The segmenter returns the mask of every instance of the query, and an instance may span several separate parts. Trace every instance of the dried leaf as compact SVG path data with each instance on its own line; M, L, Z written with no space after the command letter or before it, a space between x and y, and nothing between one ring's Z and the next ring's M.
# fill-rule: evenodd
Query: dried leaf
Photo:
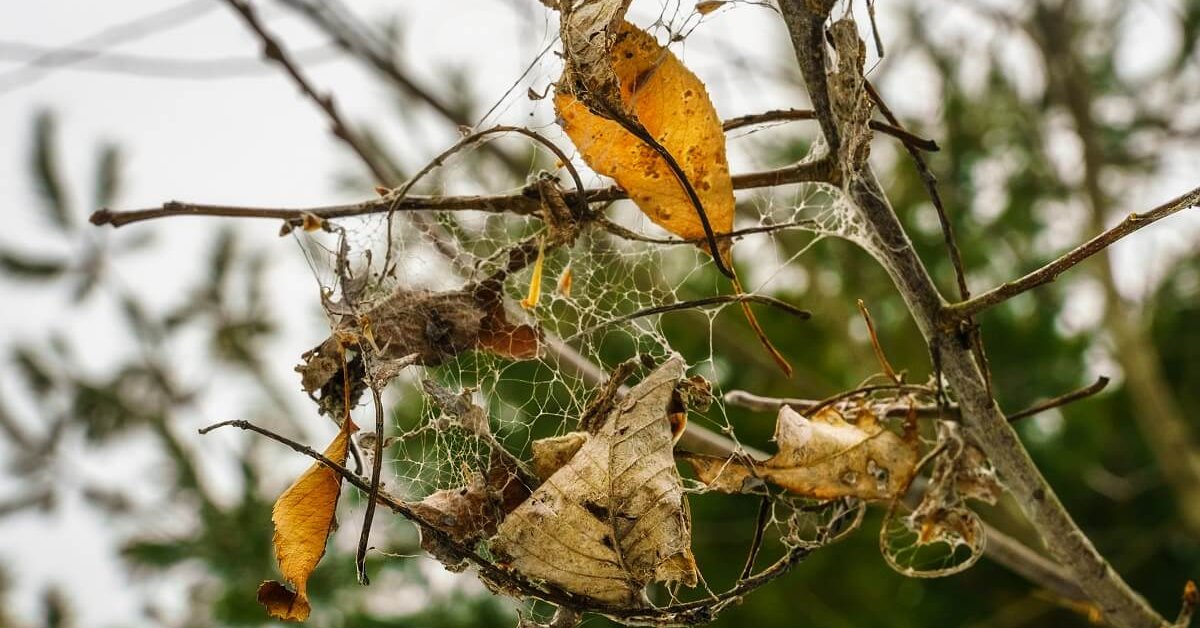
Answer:
M294 591L279 582L268 581L259 586L258 600L265 606L272 617L288 621L306 621L311 609L307 595L307 580L325 552L328 537L333 526L342 479L339 473L316 461L276 501L272 513L275 529L273 543L280 570L285 580L293 586ZM324 452L326 457L340 465L346 462L350 435L358 428L352 421L346 420L342 428Z
M734 198L725 149L725 138L720 121L701 81L649 34L622 20L617 28L610 58L624 108L674 157L698 195L715 234L728 233L733 226ZM706 234L693 204L663 157L617 122L592 112L576 93L563 88L561 83L554 102L564 129L594 171L613 178L651 220L683 239L702 239ZM721 240L722 258L728 260L729 240Z
M891 506L880 530L880 548L885 561L897 572L910 577L940 577L960 572L972 566L983 554L985 543L985 529L979 517L966 503L970 498L994 505L1003 489L991 465L981 450L966 442L957 425L944 421L938 423L936 451L940 452L934 460L933 468L919 504L908 513L906 504L899 500Z
M702 0L701 2L697 2L695 9L700 15L708 15L728 3L727 0Z
M332 335L320 345L302 356L303 363L294 369L301 374L302 389L311 393L320 391L322 412L339 417L344 409L344 378L342 372L343 348L359 338L374 349L376 361L411 360L414 365L436 366L465 351L481 349L503 357L520 360L536 358L542 347L542 331L533 325L512 323L508 320L501 300L484 296L473 288L444 292L398 290L360 315L343 311ZM350 401L354 406L365 389L362 378L365 372L359 359L349 360L351 386Z
M560 436L545 438L534 441L531 446L534 472L541 480L545 481L572 459L590 436L585 432L571 432Z
M520 470L511 456L495 452L491 455L487 474L473 473L465 487L437 491L412 506L412 510L425 522L447 534L456 543L469 545L495 534L501 519L529 497L532 489L526 481L522 480ZM442 547L438 540L431 536L422 535L421 547L453 569L463 562L458 556Z
M717 490L734 493L747 491L765 479L794 493L817 499L829 499L851 496L867 500L893 499L906 489L914 473L918 459L917 445L886 429L865 409L861 410L855 424L845 421L837 409L830 407L820 411L810 420L786 406L780 409L775 437L780 450L768 460L755 462L696 454L682 455L692 465L701 481Z
M544 581L605 604L626 606L644 604L643 588L650 582L679 582L692 586L698 578L690 548L690 522L681 483L672 455L668 409L684 371L683 360L674 356L632 389L596 433L586 438L571 460L547 478L531 497L505 519L490 547L514 569L531 578Z
M542 344L542 333L539 327L527 324L514 324L508 321L502 307L498 307L486 314L482 321L477 341L477 347L499 356L517 360L534 359L540 355Z

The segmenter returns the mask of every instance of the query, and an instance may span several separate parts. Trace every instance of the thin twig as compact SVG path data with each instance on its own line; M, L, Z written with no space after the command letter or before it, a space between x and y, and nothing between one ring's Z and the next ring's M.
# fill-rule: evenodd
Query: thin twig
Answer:
M816 120L815 111L808 109L783 109L741 116L727 120L723 124L723 129L727 132L748 126L783 121ZM938 152L940 148L937 143L933 140L920 137L902 128L894 123L888 123L876 120L869 120L869 128L899 139L905 145L918 150L929 152Z
M1032 289L1056 279L1059 275L1125 237L1145 227L1180 211L1200 205L1200 186L1146 212L1129 214L1121 223L1089 240L1044 266L1016 280L1008 282L968 300L950 305L945 308L945 322L963 320Z
M366 571L366 557L375 510L376 503L378 499L383 455L384 410L380 392L378 386L372 385L370 389L372 394L375 413L374 449L373 453L370 485L356 557L356 566L359 583L365 586L370 584L369 578Z
M393 211L453 211L470 210L521 215L534 215L540 207L536 186L527 186L515 194L447 196L425 196L409 195L399 199L377 197L356 203L303 208L274 208L201 204L169 200L158 208L121 211L102 209L91 214L91 224L118 227L141 221L177 216L203 216L276 219L299 224L307 213L326 220ZM735 175L733 179L734 189L750 189L811 182L824 182L828 180L829 165L826 159L764 171ZM628 193L616 186L586 190L586 203L608 202L628 198ZM580 203L577 193L564 193L564 200L573 205Z
M459 127L471 127L471 120L462 112L458 111L408 74L394 61L394 51L377 37L341 3L324 0L317 2L294 0L283 0L284 4L294 8L331 36L336 45L365 61L404 93L426 104L443 118ZM484 144L482 150L499 159L509 171L516 173L523 171L529 165L521 157L492 144Z
M725 393L723 398L725 403L755 411L776 411L782 407L787 406L802 414L810 414L812 410L824 404L823 400L796 398L782 398L761 396L741 390L732 390ZM921 418L953 418L957 413L957 406L951 404L946 410L935 404L920 404L914 408L904 405L898 405L887 409L885 416L895 418L908 417L913 410Z
M970 295L961 254L952 225L947 214L937 186L937 179L920 153L912 144L905 142L905 148L912 159L927 193L937 213L947 249L954 268L961 299L969 299ZM883 116L900 130L904 128L870 81L864 81L864 88Z
M773 501L769 494L764 494L761 499L755 525L755 530L745 564L738 580L746 580L753 572L754 566L760 552L764 538L766 527L770 520Z
M765 295L740 293L729 295L720 295L645 308L589 327L579 331L564 340L568 342L602 328L625 323L639 318L676 311L702 308L717 305L733 303L757 303L774 307L802 320L811 319L811 312L796 307L779 299Z
M596 217L595 222L611 234L620 238L633 241L664 245L695 245L704 242L704 238L660 238L643 235L611 221L602 215ZM793 221L741 229L717 235L717 240L735 240L748 235L763 233L771 233L796 228L807 229L811 231L818 231L818 222L811 219L802 219Z
M883 370L884 375L890 380L897 384L902 384L903 380L895 371L888 360L879 340L870 313L862 299L857 299L857 306L865 322L873 349L876 355L877 360Z
M1060 407L1099 393L1107 386L1110 381L1108 377L1101 376L1091 385L1036 403L1025 409L1007 416L1007 420L1011 423L1040 413L1050 409Z
M434 170L442 166L449 157L493 135L504 133L518 133L532 139L552 152L569 172L575 186L577 209L580 220L586 215L588 206L585 197L580 193L585 189L578 171L559 147L537 132L521 127L499 125L467 135L428 162L423 168L396 190L384 195L381 200L390 202L387 221L387 246L384 265L384 274L388 275L393 253L393 218L398 206L407 196L410 190L422 179Z

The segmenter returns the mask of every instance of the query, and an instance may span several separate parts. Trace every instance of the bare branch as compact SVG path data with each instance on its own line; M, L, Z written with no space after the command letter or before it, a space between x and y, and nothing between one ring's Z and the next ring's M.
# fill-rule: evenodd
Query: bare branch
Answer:
M94 212L90 219L93 224L117 227L146 220L177 216L201 216L274 219L301 224L306 213L326 220L393 211L457 211L468 210L533 216L540 207L536 186L528 186L518 193L503 195L431 196L406 195L402 198L382 197L350 204L302 208L274 208L216 205L169 201L158 208L123 211L104 209ZM734 189L750 189L809 182L826 182L830 165L824 160L777 168L773 170L742 174L733 177ZM609 202L628 198L627 192L616 186L586 190L585 198L588 203ZM564 193L564 200L573 205L579 202L578 193Z
M816 120L815 111L808 109L784 109L746 115L730 119L723 123L723 129L727 132L748 126L781 121ZM940 148L937 143L933 140L920 137L904 129L893 121L890 123L872 120L869 123L870 128L898 139L909 148L930 152L938 152Z
M1056 397L1036 403L1028 408L1007 416L1008 422L1014 422L1027 417L1033 416L1050 409L1063 406L1099 393L1107 386L1110 381L1108 377L1101 376L1092 384Z
M966 301L951 305L946 308L946 323L963 320L1032 289L1056 279L1059 275L1125 237L1168 216L1200 204L1200 186L1190 191L1146 212L1131 214L1116 226L1096 236L1055 260L1021 278L1006 283Z
M761 396L742 390L732 390L724 394L725 403L749 409L755 411L775 411L784 406L788 406L800 413L808 415L815 409L826 403L822 400L795 398L782 398ZM923 418L953 418L957 413L957 405L952 405L944 409L935 404L920 404L914 408L904 405L899 405L889 408L885 415L892 418L903 418L908 416L915 410L917 416ZM945 416L948 412L949 417Z

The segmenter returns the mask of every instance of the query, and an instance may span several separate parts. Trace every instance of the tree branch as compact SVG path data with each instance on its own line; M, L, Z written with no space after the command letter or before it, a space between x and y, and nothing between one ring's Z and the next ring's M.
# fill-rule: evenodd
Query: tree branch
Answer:
M1168 624L1117 574L1078 527L1028 455L992 397L984 377L956 326L944 325L946 305L868 165L864 164L857 172L852 165L845 165L841 177L844 195L864 222L865 235L871 240L870 251L890 275L958 399L966 429L996 467L1016 501L1040 535L1049 552L1064 566L1072 579L1103 612L1106 620L1123 627L1162 627ZM780 0L783 18L789 30L798 63L830 148L837 148L840 130L830 108L823 30L829 11L819 12L811 0Z
M1102 251L1117 241L1151 224L1185 209L1200 205L1200 186L1147 212L1131 214L1116 226L1096 236L1055 260L1036 270L1016 280L1008 282L966 301L946 307L947 323L965 319L1041 285L1055 280L1059 275L1092 256Z
M89 219L93 224L119 227L141 221L177 216L202 216L277 219L299 224L306 214L328 220L375 213L422 211L457 211L468 210L533 216L540 207L536 186L527 186L518 193L503 195L430 196L406 195L402 198L382 197L349 204L301 208L271 208L201 204L169 200L158 208L122 211L103 209L94 212ZM733 176L734 189L751 189L799 183L827 181L830 165L825 159L763 171ZM609 202L628 198L628 194L617 186L585 190L586 203ZM578 194L573 191L563 193L564 200L573 205L579 202Z
M243 19L263 43L263 50L266 58L279 64L303 92L307 96L323 110L330 121L333 134L346 143L370 169L377 180L386 181L396 178L388 165L384 164L350 128L342 116L331 95L321 94L298 69L285 50L269 31L261 24L253 7L245 0L225 0Z
M723 124L723 130L727 132L748 126L779 121L808 120L816 120L815 110L807 109L783 109L741 116L727 120ZM907 146L917 150L929 152L936 152L941 149L934 140L923 138L904 129L894 123L870 120L869 125L871 129L894 137Z

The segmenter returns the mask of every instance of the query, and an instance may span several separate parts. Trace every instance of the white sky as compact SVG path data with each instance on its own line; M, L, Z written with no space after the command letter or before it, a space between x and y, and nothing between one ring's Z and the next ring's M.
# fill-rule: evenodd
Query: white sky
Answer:
M151 207L169 199L274 206L318 205L368 197L371 191L351 195L335 190L334 174L353 167L347 152L328 135L324 118L282 75L269 68L255 76L214 80L175 80L61 69L30 85L0 93L0 201L5 221L0 244L35 252L60 252L52 233L36 215L26 164L32 117L41 106L58 113L61 145L73 191L90 190L95 146L103 140L117 141L127 152L122 208ZM122 533L77 500L65 500L50 519L32 513L0 520L0 560L14 571L16 616L34 618L40 590L49 581L71 588L81 626L136 625L139 610L113 551ZM407 2L353 1L355 11L376 18L402 14L407 66L427 85L437 85L439 68L452 65L473 67L471 88L488 104L498 99L554 34L553 25L526 21L521 15L534 0ZM768 10L749 5L717 15L679 50L709 86L721 117L799 105L797 92L775 86L767 89L748 74L727 66L724 51L732 47L771 67L787 68L782 23ZM119 327L112 311L100 306L74 311L60 292L2 283L0 291L0 348L45 336L47 329L66 327L83 351L84 368L101 369L129 349L128 340L110 332ZM102 2L45 0L0 4L0 40L51 47L67 45L105 28L176 4L150 0ZM158 245L123 262L117 272L127 284L159 308L175 301L197 271L218 224L216 220L183 218L154 225ZM258 45L229 10L214 0L214 8L185 26L117 48L118 52L164 58L256 58ZM384 89L353 62L339 58L310 69L315 82L334 93L351 120L383 121L395 118ZM240 224L242 243L268 252L273 261L273 298L291 305L314 301L314 282L291 240L276 238L277 223ZM113 482L153 484L146 448L133 442L105 452L85 451L80 443L68 444L70 473L111 478ZM291 368L296 356L320 338L319 322L298 305L285 323L288 341L272 349L272 375L287 391L295 388ZM1173 157L1164 176L1132 191L1130 200L1147 207L1187 188L1200 170L1200 150ZM325 43L302 19L275 6L268 24L296 51ZM431 116L423 138L403 160L413 168L452 141L455 131ZM550 121L548 105L527 102L523 83L496 122ZM220 419L244 406L241 399L209 401L178 433ZM920 112L929 101L910 89L891 89L887 94L899 110ZM194 445L217 457L243 441L230 434ZM1195 246L1194 229L1159 233L1167 248ZM0 396L15 388L10 363L0 363ZM539 67L527 82L540 92L555 76ZM291 458L280 465L280 483L305 463ZM634 15L644 19L655 2L636 2ZM1158 55L1152 44L1132 57L1132 63ZM11 479L0 475L0 497L14 488ZM20 64L0 61L0 78ZM79 197L77 211L82 224L87 199ZM29 410L18 398L14 410ZM137 492L156 494L152 485Z

